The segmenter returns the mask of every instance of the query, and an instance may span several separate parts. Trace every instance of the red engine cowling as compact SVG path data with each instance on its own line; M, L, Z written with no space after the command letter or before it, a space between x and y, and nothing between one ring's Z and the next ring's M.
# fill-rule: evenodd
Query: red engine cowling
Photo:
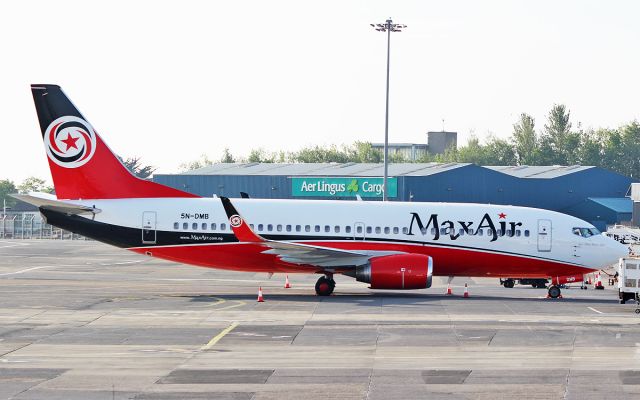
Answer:
M581 274L577 275L561 276L552 277L552 285L569 284L567 283L581 282L584 280L584 276Z
M418 289L429 288L432 282L433 262L431 257L419 254L398 254L378 257L371 259L368 265L357 267L355 273L356 280L363 282L370 283L372 289Z

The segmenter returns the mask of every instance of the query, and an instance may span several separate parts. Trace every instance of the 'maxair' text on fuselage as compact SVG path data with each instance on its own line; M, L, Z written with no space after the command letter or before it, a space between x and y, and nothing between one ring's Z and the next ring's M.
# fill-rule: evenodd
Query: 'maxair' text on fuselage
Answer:
M440 223L438 214L431 214L425 226L419 214L415 212L410 212L411 218L408 235L415 235L414 230L415 225L419 234L432 236L432 240L439 240L441 235L440 231L443 229L451 240L457 240L460 236L460 229L467 235L477 235L483 229L488 229L487 237L491 238L491 242L495 241L502 235L515 236L517 228L523 226L522 222L506 221L506 214L502 213L498 214L499 219L504 219L504 221L499 221L497 226L487 212L484 215L477 224L473 221L464 221L448 219ZM502 233L498 235L498 229Z

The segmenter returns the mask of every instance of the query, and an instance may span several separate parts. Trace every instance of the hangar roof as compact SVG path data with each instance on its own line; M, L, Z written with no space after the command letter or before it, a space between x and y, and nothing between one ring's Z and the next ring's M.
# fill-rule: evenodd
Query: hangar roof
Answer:
M578 172L581 172L595 167L592 166L582 166L578 165L570 166L559 166L555 165L553 166L487 166L483 168L489 169L516 177L521 178L551 179Z
M182 173L181 175L275 175L294 176L298 175L307 176L384 176L384 166L380 163L254 163L218 163L206 167ZM391 163L389 167L389 176L425 176L444 172L471 165L467 163Z
M612 210L618 213L632 213L633 205L633 201L629 198L596 198L590 197L588 199L594 202Z

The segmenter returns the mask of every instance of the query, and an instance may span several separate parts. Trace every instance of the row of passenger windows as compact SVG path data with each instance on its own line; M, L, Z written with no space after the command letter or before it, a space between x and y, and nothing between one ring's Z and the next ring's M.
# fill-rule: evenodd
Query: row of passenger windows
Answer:
M257 224L257 230L255 224L250 224L251 229L261 232L310 232L339 233L343 232L349 234L353 232L352 227L349 225L342 227L338 225L333 226L327 225L322 226L318 225L307 225ZM368 234L399 234L401 230L403 234L409 234L408 228L390 227L371 226L355 225L355 234L362 234L366 232ZM215 223L200 223L191 223L191 230L214 231L224 231L231 227L224 223L218 225ZM530 237L530 231L513 230L497 230L497 236L520 237L523 233L525 237ZM469 229L468 233L463 229L459 229L457 233L459 236L470 235L484 236L486 230L482 229L475 230ZM449 228L440 228L440 235L450 235L451 233ZM182 225L183 230L189 230L189 223L184 222ZM487 236L493 236L494 232L492 229L486 229ZM180 229L180 224L175 221L174 226L175 231ZM430 232L431 236L436 234L436 228L431 228ZM421 232L425 235L427 234L427 229L423 228Z

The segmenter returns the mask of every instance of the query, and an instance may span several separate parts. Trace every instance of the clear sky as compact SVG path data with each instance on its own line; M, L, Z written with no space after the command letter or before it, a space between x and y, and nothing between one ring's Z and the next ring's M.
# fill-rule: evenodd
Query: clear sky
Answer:
M58 83L115 152L124 157L136 156L158 168L157 173L175 173L180 163L197 158L202 152L219 159L223 147L245 157L251 148L292 151L306 145L350 143L357 140L383 142L386 36L368 25L390 17L409 28L392 36L390 141L425 143L427 131L445 129L458 131L461 143L473 133L483 139L492 134L506 138L521 111L533 114L540 129L553 103L565 103L571 111L573 123L589 127L615 127L640 117L640 2L635 0L423 1L108 1L25 1L4 2L0 16L1 58L0 79L0 114L3 118L0 146L0 177L20 181L30 175L51 179L29 89L29 83Z

